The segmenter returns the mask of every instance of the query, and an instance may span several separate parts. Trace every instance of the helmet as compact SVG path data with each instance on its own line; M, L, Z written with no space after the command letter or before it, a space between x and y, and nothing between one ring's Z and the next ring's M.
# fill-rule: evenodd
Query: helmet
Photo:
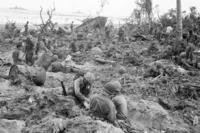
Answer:
M72 60L72 56L70 55L69 54L65 60L67 62Z
M94 82L95 78L94 74L90 72L86 72L88 73L84 74L84 78L91 84Z
M104 87L104 91L108 94L113 95L111 94L116 94L120 92L121 92L121 87L122 89L121 84L119 81L111 81L107 83L106 83Z
M58 55L53 55L53 60L56 60L54 61L58 60Z
M186 58L186 52L182 52L181 54L180 52L180 57L184 58L185 56Z
M122 66L120 67L118 72L121 74L127 73L126 72L126 68Z

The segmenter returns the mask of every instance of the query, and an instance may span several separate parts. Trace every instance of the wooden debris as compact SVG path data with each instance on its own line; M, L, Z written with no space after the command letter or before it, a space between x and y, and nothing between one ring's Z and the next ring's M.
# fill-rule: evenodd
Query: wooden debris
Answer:
M13 84L24 82L27 80L31 81L36 85L40 86L44 84L46 79L46 70L45 72L44 68L40 67L27 66L23 65L15 65L11 66L9 73L9 78Z

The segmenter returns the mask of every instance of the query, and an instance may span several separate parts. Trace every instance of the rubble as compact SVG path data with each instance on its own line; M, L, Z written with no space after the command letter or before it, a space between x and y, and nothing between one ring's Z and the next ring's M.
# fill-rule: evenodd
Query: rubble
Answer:
M107 17L99 17L88 19L78 26L71 32L61 27L56 29L54 24L51 20L52 14L54 10L48 12L48 18L47 23L43 22L37 30L29 30L35 44L41 36L44 44L48 49L48 53L39 51L38 57L33 66L21 65L12 65L11 53L15 44L24 40L26 36L23 32L19 32L14 23L7 24L5 31L1 33L0 56L0 128L0 132L33 133L63 133L67 132L71 133L82 132L88 133L92 132L103 133L158 133L162 132L170 133L174 132L181 133L199 132L199 105L200 89L199 72L198 67L192 65L193 62L199 65L199 60L198 35L194 34L186 35L187 40L177 41L170 28L167 29L167 34L162 32L168 25L162 28L156 24L155 28L161 28L151 34L146 32L143 26L139 30L138 25L130 24L130 28L126 28L126 24L122 26L126 29L122 39L117 34L118 28L110 26L110 31L105 31ZM87 109L82 108L76 104L74 97L62 95L61 80L67 89L72 86L74 77L78 74L82 75L88 71L94 73L96 77L94 85L92 87L92 95L98 93L102 93L103 85L108 82L114 80L120 81L122 88L122 93L126 96L129 106L128 122L117 120L118 125L113 125L105 121L90 115ZM188 63L185 57L183 58L192 68L188 69L175 59L188 55L192 63ZM189 50L186 44L193 42L196 47L192 50ZM192 60L191 55L195 56ZM109 37L105 36L109 33Z
M60 118L55 118L51 116L48 117L43 119L41 124L32 126L32 129L25 129L26 132L35 133L47 133L51 132L56 133L62 132L73 133L87 132L106 133L114 133L112 132L119 133L125 133L120 129L115 127L107 123L99 121L100 120L93 120L89 117L83 116L79 118L70 119L64 118L66 119Z
M179 121L180 122L174 121L172 117L170 117L169 113L157 103L151 101L141 100L136 102L133 101L129 101L129 117L128 117L131 121L135 128L143 129L143 131L158 133L161 131L173 132L188 133L189 133L188 127L183 122Z
M27 66L23 65L15 65L11 66L9 73L9 79L10 79L12 84L17 84L29 82L29 83L33 82L36 85L40 86L44 84L46 79L46 70L45 72L44 68L40 67L33 67L26 65Z
M3 133L13 133L13 132L17 133L21 133L23 128L25 127L25 123L23 121L11 120L1 119L0 122L0 132Z
M107 18L105 17L97 17L95 18L91 18L84 21L86 22L84 22L79 26L75 28L75 31L84 31L86 29L89 31L99 29L97 28L101 29L104 28L105 25L107 21Z

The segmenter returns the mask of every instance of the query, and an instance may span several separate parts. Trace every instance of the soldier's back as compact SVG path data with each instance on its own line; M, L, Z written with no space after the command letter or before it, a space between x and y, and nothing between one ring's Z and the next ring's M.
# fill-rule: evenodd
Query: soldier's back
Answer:
M92 96L90 103L90 109L91 113L94 113L92 114L98 117L103 118L111 122L114 122L116 118L116 112L115 107L112 101L108 98L104 96L100 95L96 95Z
M120 119L124 119L122 118L127 117L128 113L127 105L127 101L123 95L119 95L115 96L112 100L116 108L117 112L117 118Z

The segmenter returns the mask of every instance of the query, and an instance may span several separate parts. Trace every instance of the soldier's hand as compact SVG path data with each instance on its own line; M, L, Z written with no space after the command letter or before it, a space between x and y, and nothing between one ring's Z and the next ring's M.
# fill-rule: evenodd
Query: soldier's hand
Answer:
M62 75L60 76L56 79L60 82L65 80L64 76Z
M89 103L87 101L83 101L85 102L83 103L86 109L89 109L90 107Z
M90 99L86 98L85 97L85 101L88 103L90 103Z

